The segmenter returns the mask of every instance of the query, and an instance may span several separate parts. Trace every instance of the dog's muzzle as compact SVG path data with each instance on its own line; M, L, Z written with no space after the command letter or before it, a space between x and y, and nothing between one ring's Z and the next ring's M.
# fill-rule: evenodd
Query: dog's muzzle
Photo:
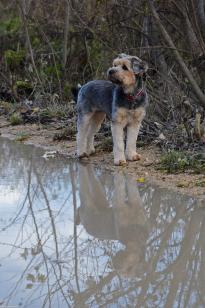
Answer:
M108 80L109 80L114 83L117 84L121 84L121 83L115 76L116 70L112 68L110 68L107 72L107 76Z
M110 68L107 73L109 75L107 76L112 76L116 71L114 69Z

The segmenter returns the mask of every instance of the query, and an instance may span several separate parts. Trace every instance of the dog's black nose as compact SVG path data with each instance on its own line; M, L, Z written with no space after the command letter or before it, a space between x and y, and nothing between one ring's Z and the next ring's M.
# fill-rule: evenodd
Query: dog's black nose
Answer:
M114 69L110 69L108 72L109 75L111 75L115 73L115 70Z

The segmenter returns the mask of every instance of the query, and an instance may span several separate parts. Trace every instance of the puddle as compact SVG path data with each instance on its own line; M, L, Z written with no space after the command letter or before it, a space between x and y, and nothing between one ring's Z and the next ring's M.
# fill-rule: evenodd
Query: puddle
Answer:
M31 308L48 307L165 307L205 307L205 211L197 206L197 202L193 199L161 188L144 184L139 184L121 171L111 174L95 169L91 166L73 163L61 157L45 160L43 150L32 146L26 146L1 138L0 143L0 307L27 307Z

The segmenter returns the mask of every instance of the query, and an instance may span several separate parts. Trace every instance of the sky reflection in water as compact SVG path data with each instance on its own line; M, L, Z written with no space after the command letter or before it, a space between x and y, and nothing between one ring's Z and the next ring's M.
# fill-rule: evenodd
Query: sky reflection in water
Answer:
M96 170L91 166L70 162L62 157L46 161L42 158L43 150L30 146L26 146L1 138L0 143L0 307L10 305L28 307L126 307L205 307L205 211L198 207L195 200L169 191L145 184L138 186L136 182L122 171L112 174L102 171Z

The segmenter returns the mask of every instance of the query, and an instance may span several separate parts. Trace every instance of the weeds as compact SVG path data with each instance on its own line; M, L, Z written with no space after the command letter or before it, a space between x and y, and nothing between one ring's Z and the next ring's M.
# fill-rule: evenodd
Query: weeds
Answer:
M97 146L98 149L104 151L111 152L113 148L113 144L112 139L111 137L105 137L107 138L103 138L103 139Z
M167 172L168 173L182 173L188 170L193 172L194 173L205 173L205 156L202 154L194 154L172 150L162 156L161 161L158 168L159 170L163 170Z
M67 117L73 117L75 114L75 104L72 104L71 102L68 104L61 104L57 101L58 102L50 102L46 109L48 114L50 115L50 117L60 118Z
M51 121L53 117L52 111L51 113L50 110L46 109L43 109L39 111L38 115L40 123L46 123Z
M205 187L205 180L200 180L196 182L195 185L196 186L201 187Z
M22 63L25 58L26 54L26 51L23 49L21 49L16 51L12 50L6 50L4 54L7 65L13 70L18 67Z
M56 133L53 138L54 141L67 140L75 140L76 138L76 128L73 126L65 128L59 133Z
M25 132L19 132L16 137L15 140L16 141L22 142L28 139L29 138L29 134L28 134Z
M13 113L10 117L9 119L10 123L10 124L14 126L15 125L19 125L23 123L23 121L22 116L18 113Z
M13 111L13 105L10 103L5 101L1 101L0 104L0 113L3 114L7 115L8 114Z

